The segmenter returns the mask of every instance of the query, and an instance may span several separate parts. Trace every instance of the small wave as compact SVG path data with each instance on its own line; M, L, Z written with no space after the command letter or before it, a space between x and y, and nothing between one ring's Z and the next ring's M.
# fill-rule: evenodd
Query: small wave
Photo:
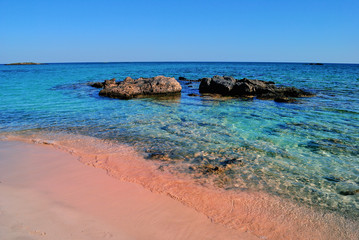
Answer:
M250 232L264 239L359 239L359 224L334 213L319 211L309 207L299 205L287 200L259 191L255 192L247 190L233 191L220 189L204 184L200 184L184 175L174 175L154 161L146 161L142 155L129 146L110 141L79 135L61 133L45 132L34 132L10 133L2 134L1 139L11 141L21 141L33 143L50 145L76 156L83 164L103 169L111 176L124 181L136 183L154 192L166 195L208 216L212 221L225 226Z

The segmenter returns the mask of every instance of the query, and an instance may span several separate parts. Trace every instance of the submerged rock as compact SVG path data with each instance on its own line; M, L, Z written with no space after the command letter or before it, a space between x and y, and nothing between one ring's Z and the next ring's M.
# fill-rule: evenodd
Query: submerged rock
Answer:
M170 161L172 160L169 156L168 154L162 153L152 153L150 154L149 154L148 158L152 160Z
M181 81L196 82L202 81L200 80L202 79L198 79L192 80L194 79L188 79L184 77L179 77L178 80Z
M342 177L330 176L326 176L322 178L324 178L324 179L330 182L336 182L334 183L342 181L344 179Z
M109 80L105 81L103 88L98 95L114 98L126 99L130 99L139 96L153 95L162 94L168 94L177 93L181 92L182 88L178 81L174 78L162 76L158 76L151 78L142 78L134 79L127 77L124 81L117 83L115 81Z
M347 196L359 194L359 189L354 189L356 190L347 190L339 191L339 194L345 196Z
M323 139L311 140L306 143L307 144L300 145L309 149L313 152L319 154L323 154L330 153L334 155L338 155L343 154L347 155L358 156L359 154L359 150L355 142L348 141L344 141L339 139L334 139L330 138L328 139Z
M274 82L270 81L255 80L244 78L239 80L229 76L215 76L211 78L203 78L200 83L199 90L202 93L210 93L219 94L227 96L245 97L254 96L261 99L268 99L272 100L277 99L278 102L292 102L294 101L288 98L305 97L313 96L314 94L292 87L277 87Z
M359 194L359 187L358 185L351 182L339 182L341 183L337 183L337 192L341 195L346 196L355 195Z
M224 173L232 168L232 164L224 164L218 165L206 164L202 164L204 165L194 166L190 166L189 168L190 170L198 172L205 175L208 174L224 174Z
M275 102L282 103L293 103L297 102L297 100L293 98L279 97L278 97L274 99Z

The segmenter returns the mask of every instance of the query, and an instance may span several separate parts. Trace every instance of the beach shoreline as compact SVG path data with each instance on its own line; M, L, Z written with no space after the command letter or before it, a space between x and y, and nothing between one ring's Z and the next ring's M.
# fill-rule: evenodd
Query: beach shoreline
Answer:
M189 179L179 178L160 170L153 162L143 159L132 147L120 145L94 138L72 134L35 133L31 134L8 134L3 140L14 141L18 144L27 144L28 148L41 152L46 149L64 154L69 157L81 167L95 171L99 171L119 184L134 184L146 191L152 196L159 196L169 200L206 218L210 223L225 229L220 231L216 230L216 235L221 235L222 239L226 239L227 231L235 229L236 234L249 234L249 239L256 236L266 239L336 239L340 238L351 239L356 239L357 234L357 223L348 220L335 214L319 212L314 209L303 206L299 206L287 200L261 192L253 192L249 191L237 192L226 191L200 186ZM206 223L201 223L192 231L187 229L183 234L187 236L177 239L191 239L193 233L207 227ZM201 240L206 238L208 230L204 230L200 236ZM92 173L83 181L88 185L87 180L93 178ZM24 151L20 150L11 152L16 155ZM173 209L161 209L164 214ZM149 231L157 231L156 227L152 226ZM88 186L79 186L79 189L88 189ZM175 235L168 237L164 239L176 239ZM247 236L241 236L240 239L247 239ZM228 239L237 239L232 236ZM154 237L153 239L162 239ZM141 197L145 199L149 197Z
M137 184L120 181L107 175L105 171L82 164L73 156L67 153L48 146L17 142L0 141L0 190L1 194L0 203L0 236L5 239L130 239L215 239L219 236L223 239L259 239L252 234L238 231L213 223L205 216L188 207L168 197L150 192Z

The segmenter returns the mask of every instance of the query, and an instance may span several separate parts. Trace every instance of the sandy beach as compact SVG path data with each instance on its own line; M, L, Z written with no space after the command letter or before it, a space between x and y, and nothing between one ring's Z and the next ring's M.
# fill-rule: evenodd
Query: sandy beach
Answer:
M133 240L359 240L359 13L359 1L179 1L98 1L0 1L0 28L2 32L0 58L0 240Z
M0 239L132 239L259 239L248 233L232 230L220 225L213 223L205 216L166 196L153 193L136 184L123 182L109 176L103 170L82 164L74 156L49 146L37 145L18 142L0 142Z

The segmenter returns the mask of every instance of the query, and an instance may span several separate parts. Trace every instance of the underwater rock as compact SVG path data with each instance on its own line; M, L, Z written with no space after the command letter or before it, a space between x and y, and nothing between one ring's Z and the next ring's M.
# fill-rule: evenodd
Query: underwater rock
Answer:
M330 176L327 176L323 177L323 178L330 182L334 182L334 183L342 181L344 179L342 177Z
M251 79L244 78L239 80L229 76L215 76L211 78L203 78L200 83L199 90L202 93L213 93L228 96L244 97L255 96L260 99L267 99L269 100L278 99L278 101L282 100L283 103L285 99L296 97L305 97L314 96L314 94L292 87L277 87L274 82L270 81L255 80ZM288 100L288 102L292 102L292 100Z
M179 77L178 80L181 81L195 82L199 82L202 80L200 79L193 79L195 80L191 79L188 79L184 77Z
M134 79L127 77L124 81L117 83L109 82L106 86L106 83L103 88L98 95L114 98L126 99L130 99L139 96L153 95L160 94L168 94L177 93L181 92L182 88L178 81L174 78L162 76L158 76L151 78L142 78Z
M359 194L359 189L354 189L356 190L347 190L339 191L339 194L346 196L350 195L354 195Z
M221 164L221 165L225 167L230 165L233 164L238 163L242 163L242 160L241 159L233 158L231 159L227 159L219 163Z
M358 156L359 152L359 150L354 142L349 141L345 141L338 139L329 138L327 139L323 139L311 140L306 143L306 144L300 146L303 146L309 149L313 152L320 154L323 154L323 152L327 152L336 155L343 154L347 154L355 156Z
M293 98L288 98L278 97L274 99L275 102L282 103L293 103L297 102L297 100Z
M159 153L152 153L150 154L149 154L148 158L152 160L170 161L173 160L167 155L169 154Z
M359 186L356 184L349 182L342 182L337 184L337 191L340 195L347 196L359 194Z
M222 174L226 171L232 168L232 166L231 164L221 165L219 166L211 164L205 164L203 165L197 166L193 166L189 167L190 170L199 172L203 174Z

